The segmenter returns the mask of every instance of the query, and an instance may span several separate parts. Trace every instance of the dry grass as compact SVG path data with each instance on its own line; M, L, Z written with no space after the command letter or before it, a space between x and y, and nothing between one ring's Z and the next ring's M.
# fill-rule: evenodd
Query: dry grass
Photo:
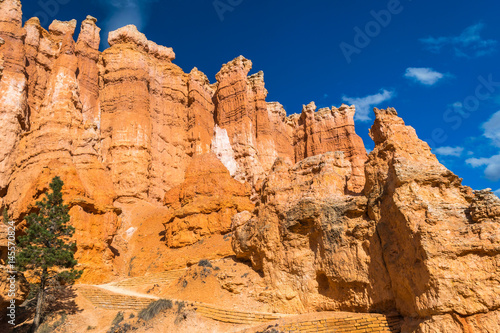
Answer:
M173 305L171 300L161 299L160 300L153 302L146 308L142 310L139 314L139 318L145 321L148 321L155 317L158 313L163 312L161 311L172 309Z

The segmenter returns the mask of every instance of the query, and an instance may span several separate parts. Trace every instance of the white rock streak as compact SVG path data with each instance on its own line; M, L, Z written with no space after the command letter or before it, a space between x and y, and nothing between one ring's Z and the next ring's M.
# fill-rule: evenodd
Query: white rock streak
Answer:
M212 140L212 145L211 150L218 158L228 170L231 176L233 176L237 173L238 169L238 165L234 157L234 152L232 147L226 130L221 128L216 125L214 129L214 136Z

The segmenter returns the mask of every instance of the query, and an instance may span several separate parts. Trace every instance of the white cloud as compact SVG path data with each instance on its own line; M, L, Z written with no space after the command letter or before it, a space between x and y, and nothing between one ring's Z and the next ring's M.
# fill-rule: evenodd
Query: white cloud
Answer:
M435 84L445 76L444 74L435 71L431 68L417 68L411 67L406 69L405 77L414 81L422 84L431 86Z
M438 147L440 148L433 149L433 152L438 155L445 156L451 156L460 157L462 154L464 150L464 148L462 147Z
M370 116L371 108L376 106L385 101L392 99L395 95L395 91L390 91L383 89L378 93L373 95L369 95L364 97L358 97L354 98L345 96L341 97L343 101L350 104L354 104L356 107L355 121L356 120L364 122L371 120Z
M500 154L487 158L471 158L466 160L466 163L470 165L475 168L487 166L484 172L486 178L492 181L500 181Z
M496 197L499 197L500 199L500 189L497 190L493 192L498 196Z
M498 43L496 40L489 40L483 39L480 35L485 26L485 25L481 22L466 28L459 36L439 37L428 37L419 40L425 45L426 49L434 53L441 53L442 49L447 46L451 48L456 56L469 58L474 57L478 57L488 55L494 52Z
M495 146L500 147L500 111L498 111L485 123L482 125L484 132L484 136L492 141Z
M500 181L500 150L497 155L494 155L490 157L476 158L470 158L466 160L466 163L475 168L481 167L485 167L484 174L486 178L492 181ZM483 136L491 141L492 145L496 147L500 147L500 110L492 115L490 119L482 125L483 132Z
M105 7L109 14L108 18L104 22L104 38L102 38L103 46L107 46L107 39L109 32L130 24L135 25L140 32L145 26L149 17L151 4L158 1L156 0L105 0L100 2L100 4Z

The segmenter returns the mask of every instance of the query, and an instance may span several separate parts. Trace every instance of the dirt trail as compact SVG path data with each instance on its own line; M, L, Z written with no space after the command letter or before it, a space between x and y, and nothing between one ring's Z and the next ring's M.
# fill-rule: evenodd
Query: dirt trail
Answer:
M152 295L141 293L136 292L126 289L114 286L110 284L105 284L107 285L93 285L93 287L95 287L103 289L119 294L130 296L147 298L154 299L159 299L161 298L153 295Z

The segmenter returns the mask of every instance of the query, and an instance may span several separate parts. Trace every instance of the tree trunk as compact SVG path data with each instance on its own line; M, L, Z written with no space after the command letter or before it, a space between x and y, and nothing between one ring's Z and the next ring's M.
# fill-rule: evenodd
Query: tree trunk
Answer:
M46 269L44 269L41 276L40 284L40 288L37 295L37 301L34 320L31 328L30 333L35 333L40 325L41 319L44 300L45 294L45 286L48 274Z

